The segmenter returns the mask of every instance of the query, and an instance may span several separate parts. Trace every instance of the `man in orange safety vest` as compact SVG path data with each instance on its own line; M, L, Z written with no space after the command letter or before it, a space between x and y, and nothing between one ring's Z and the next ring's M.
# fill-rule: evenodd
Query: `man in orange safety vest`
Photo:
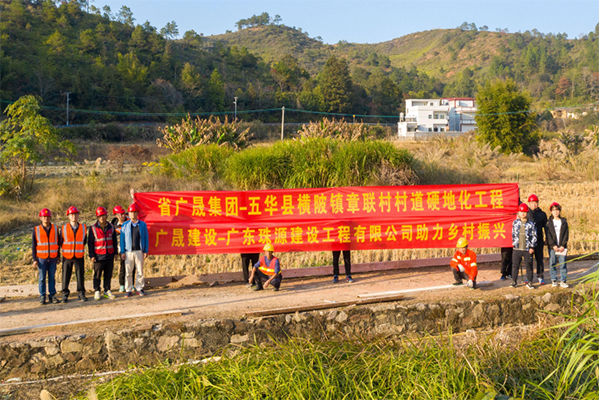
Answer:
M282 278L280 264L278 258L274 257L274 248L272 244L268 243L264 246L265 255L259 258L259 262L256 263L253 268L248 283L256 285L251 288L255 291L262 290L272 284L274 291L279 291Z
M457 249L451 261L450 266L451 266L455 281L452 285L463 285L462 281L463 279L467 280L467 286L472 289L476 289L476 280L478 271L477 266L476 254L472 251L468 249L468 243L465 237L458 238L457 245L456 244Z
M41 225L35 226L32 237L32 246L33 266L38 268L39 278L40 305L46 304L46 293L48 293L48 302L53 303L61 303L56 297L55 278L57 264L60 258L60 250L59 246L60 234L59 228L55 225L51 223L51 211L45 207L39 214ZM46 277L48 282L48 291L46 291Z
M63 257L62 272L62 291L63 297L62 301L66 303L70 294L69 285L74 268L75 270L77 285L77 291L79 294L79 300L83 302L87 301L84 282L85 278L84 261L87 230L86 224L79 224L79 211L76 207L72 206L67 209L67 216L70 222L62 226L61 235L61 248Z

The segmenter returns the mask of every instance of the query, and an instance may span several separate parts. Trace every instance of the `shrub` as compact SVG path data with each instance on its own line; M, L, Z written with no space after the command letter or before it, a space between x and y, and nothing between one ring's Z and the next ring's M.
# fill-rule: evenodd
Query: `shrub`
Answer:
M246 147L252 135L249 134L250 124L236 121L229 122L226 115L223 123L219 118L211 116L207 119L201 119L197 116L195 120L189 116L179 124L167 126L161 129L163 135L163 139L157 139L157 145L160 147L165 147L170 149L174 152L179 152L194 146L212 143L224 146L229 146L236 150Z
M142 163L150 161L152 157L152 153L150 149L142 147L138 145L133 145L131 146L113 146L108 153L108 159L116 163L118 170L122 172L124 163L128 163L133 164L138 172L142 169Z
M279 142L269 147L257 147L234 154L229 161L227 169L227 180L234 185L243 190L271 188L307 188L383 184L413 184L418 181L413 169L413 157L407 150L395 148L391 143L378 141L346 142L329 138L305 138L298 140ZM385 176L390 177L395 176L393 182L385 182ZM385 174L381 175L384 168Z
M164 174L172 177L205 180L211 179L215 176L220 176L224 174L226 162L233 152L231 148L220 146L216 144L207 144L209 145L196 146L176 154L171 154L160 159L159 164L159 170Z
M338 121L334 119L330 120L326 118L320 121L304 124L298 133L301 138L333 138L348 141L364 140L367 139L372 138L376 135L369 127L369 126L362 123L356 124L351 124L342 120Z

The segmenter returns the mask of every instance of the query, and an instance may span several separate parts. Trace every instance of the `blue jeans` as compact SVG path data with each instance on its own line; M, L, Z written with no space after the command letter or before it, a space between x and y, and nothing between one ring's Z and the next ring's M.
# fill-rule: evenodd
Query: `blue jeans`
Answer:
M40 296L46 296L46 274L48 277L48 292L49 296L56 296L55 280L55 276L57 267L57 261L56 257L51 259L38 259L39 281L39 288Z
M557 255L553 249L549 249L549 254L550 274L552 282L557 280L557 267L560 269L561 279L565 283L567 279L567 273L566 256L561 255ZM558 260L558 266L557 263L557 258Z

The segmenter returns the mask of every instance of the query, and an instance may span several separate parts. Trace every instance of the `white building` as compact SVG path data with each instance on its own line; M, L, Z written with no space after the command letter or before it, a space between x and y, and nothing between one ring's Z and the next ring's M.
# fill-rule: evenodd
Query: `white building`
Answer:
M466 132L476 128L474 116L477 110L474 99L470 98L444 98L440 99L406 99L406 114L400 114L400 121L398 124L398 132L401 137L416 137L419 132L421 137L426 132Z

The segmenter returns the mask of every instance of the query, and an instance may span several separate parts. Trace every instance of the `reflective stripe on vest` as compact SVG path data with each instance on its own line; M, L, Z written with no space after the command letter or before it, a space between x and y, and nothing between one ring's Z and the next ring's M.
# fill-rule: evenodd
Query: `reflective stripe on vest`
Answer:
M63 242L62 247L63 256L68 259L77 258L83 258L85 253L84 252L86 225L84 224L80 224L76 234L74 234L72 226L68 223L63 226L62 231Z
M264 256L260 258L260 264L258 268L259 270L267 275L274 275L275 273L275 269L273 268L268 267L265 262L266 256ZM278 260L275 256L270 261L270 265L272 266L276 265L274 263Z
M36 238L36 257L42 259L54 258L58 257L58 252L59 248L58 243L58 239L59 235L57 225L51 224L49 235L49 237L44 228L40 225L35 228Z
M112 238L113 228L112 224L108 223L107 224L109 227L105 234L105 232L97 223L92 226L92 230L94 235L95 241L95 253L99 255L110 254L114 254L114 247Z

